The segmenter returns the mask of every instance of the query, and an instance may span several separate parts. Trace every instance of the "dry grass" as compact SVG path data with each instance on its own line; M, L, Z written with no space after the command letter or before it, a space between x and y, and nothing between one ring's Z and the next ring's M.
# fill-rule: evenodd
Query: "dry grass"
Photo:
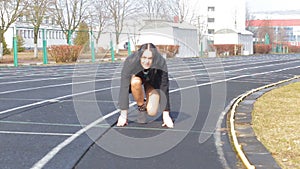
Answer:
M253 114L252 113L253 121L253 127L258 139L264 144L266 148L270 151L277 162L283 169L300 169L300 81L271 91L265 94L255 102Z
M34 52L32 51L27 51L25 52L19 52L18 55L18 62L21 63L30 63L43 62L43 55L42 51L39 51L37 59L35 56L34 58ZM9 54L11 55L4 55L2 59L0 59L0 64L13 64L14 62L14 58L13 54ZM96 59L111 58L111 55L109 50L105 50L107 51L99 51L96 55ZM120 50L120 53L116 54L115 52L115 58L120 58L129 56L128 55L127 50ZM87 53L82 53L79 55L79 59L91 59L91 53L85 52ZM52 61L53 62L56 60L51 56L49 52L48 53L48 62Z
M38 53L38 58L34 57L34 53L29 51L27 52L19 52L18 55L18 62L22 63L23 62L42 62L43 60L43 53L41 52ZM4 55L2 59L0 59L0 63L6 63L10 64L14 63L14 58L13 54L9 54L11 55ZM48 61L50 60L52 61L53 59L48 53Z

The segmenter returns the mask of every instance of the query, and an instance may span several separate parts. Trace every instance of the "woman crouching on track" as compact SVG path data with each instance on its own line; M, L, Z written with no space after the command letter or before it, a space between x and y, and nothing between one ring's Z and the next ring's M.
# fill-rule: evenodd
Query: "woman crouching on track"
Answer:
M138 111L137 123L146 123L147 115L152 116L156 116L159 108L161 106L163 110L162 115L163 122L162 126L173 128L174 124L170 116L169 89L169 82L166 61L157 50L156 46L151 43L147 43L142 45L138 50L131 55L127 57L124 63L121 74L121 83L119 97L119 101L120 115L118 119L117 126L124 126L128 124L128 120L127 119L128 115L129 103L129 94L131 93L137 104L139 113Z

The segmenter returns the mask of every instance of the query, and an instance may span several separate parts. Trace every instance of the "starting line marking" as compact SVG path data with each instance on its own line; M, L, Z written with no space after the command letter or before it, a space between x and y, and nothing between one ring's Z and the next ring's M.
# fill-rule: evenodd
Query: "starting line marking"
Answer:
M53 136L71 136L74 134L72 133L46 133L42 132L44 133L40 132L27 132L11 131L0 131L0 134L10 134L25 135L38 135Z

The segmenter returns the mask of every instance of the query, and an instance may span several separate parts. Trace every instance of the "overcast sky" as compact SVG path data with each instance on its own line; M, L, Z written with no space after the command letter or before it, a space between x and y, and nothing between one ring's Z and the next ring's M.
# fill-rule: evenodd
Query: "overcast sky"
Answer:
M248 5L249 10L253 12L262 11L280 10L300 10L300 5L298 5L300 1L298 0L246 0L246 2Z

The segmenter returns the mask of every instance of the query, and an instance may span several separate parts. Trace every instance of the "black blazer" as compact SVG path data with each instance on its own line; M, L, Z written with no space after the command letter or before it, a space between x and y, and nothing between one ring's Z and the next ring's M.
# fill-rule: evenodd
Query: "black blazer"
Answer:
M121 73L121 81L118 106L122 110L127 110L129 107L129 93L130 89L129 88L132 75L135 75L144 70L140 62L140 58L142 54L141 51L137 51L132 54L125 59ZM152 63L149 74L149 82L155 89L159 89L165 94L167 103L164 109L164 110L169 111L170 111L169 93L169 83L167 67L166 60L157 52L158 53L153 53L153 58Z

